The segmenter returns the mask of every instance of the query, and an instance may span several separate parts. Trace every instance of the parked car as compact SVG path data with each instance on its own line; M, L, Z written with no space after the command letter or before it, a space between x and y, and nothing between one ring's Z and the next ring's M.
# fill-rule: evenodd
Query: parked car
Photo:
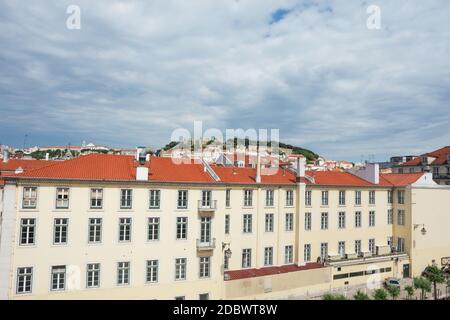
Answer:
M399 287L401 286L401 280L397 278L392 278L394 277L386 279L385 283L386 287L390 286L394 286Z

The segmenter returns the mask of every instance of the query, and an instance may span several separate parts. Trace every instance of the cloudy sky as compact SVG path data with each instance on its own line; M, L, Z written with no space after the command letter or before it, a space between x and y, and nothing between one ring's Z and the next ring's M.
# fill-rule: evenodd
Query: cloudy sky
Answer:
M113 146L132 147L139 145L158 147L168 142L174 128L193 129L193 120L202 120L204 128L279 128L282 141L309 148L328 158L358 160L373 154L380 161L394 154L421 153L450 143L450 0L379 0L375 2L358 0L242 0L62 1L29 1L1 0L0 8L0 143L21 147L27 134L26 145L80 144L84 140ZM73 3L81 8L81 30L71 30L66 27L67 7ZM377 4L381 10L381 30L367 29L367 6Z

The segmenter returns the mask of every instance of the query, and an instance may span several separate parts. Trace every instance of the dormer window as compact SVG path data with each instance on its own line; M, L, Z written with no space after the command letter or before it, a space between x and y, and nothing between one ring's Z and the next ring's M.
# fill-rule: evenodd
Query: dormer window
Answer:
M428 163L428 157L424 156L423 158L422 156L422 164L427 165Z

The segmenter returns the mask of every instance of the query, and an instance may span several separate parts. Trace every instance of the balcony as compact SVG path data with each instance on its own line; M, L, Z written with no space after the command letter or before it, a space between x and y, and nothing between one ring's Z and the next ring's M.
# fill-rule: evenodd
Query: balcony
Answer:
M201 239L197 239L196 242L196 246L198 251L209 251L215 249L216 241L215 237L206 241L201 241Z
M207 201L198 200L198 213L202 215L200 216L212 216L215 212L217 208L217 200L213 200Z

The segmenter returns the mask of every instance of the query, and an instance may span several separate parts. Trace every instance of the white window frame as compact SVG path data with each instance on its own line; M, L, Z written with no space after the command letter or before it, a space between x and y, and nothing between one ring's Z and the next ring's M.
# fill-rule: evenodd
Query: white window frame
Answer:
M70 204L70 188L64 187L57 187L56 190L56 209L68 209Z
M66 287L66 275L67 270L65 265L60 265L58 266L52 266L51 269L51 291L65 291Z
M159 260L154 260L147 260L146 263L146 283L157 283L159 280Z
M90 191L90 209L102 209L103 205L103 189L101 188L91 188Z
M247 233L252 233L253 229L252 227L253 223L253 215L251 214L243 214L243 233L249 234Z
M186 274L187 268L187 258L176 258L175 261L175 281L181 281L186 280L186 278L187 272Z
M244 192L244 207L252 207L253 203L253 190L251 189L245 189Z
M34 218L21 218L20 223L19 245L22 246L26 246L35 245L36 239L36 219ZM25 238L24 236L25 233Z
M147 222L147 240L150 241L159 241L160 239L160 218L158 217L148 217ZM156 238L155 236L156 234Z
M119 228L118 241L121 242L131 242L132 236L132 218L130 217L122 217L120 218L119 219Z
M126 286L130 285L130 276L131 270L130 265L131 265L129 261L123 261L117 263L117 285L120 286Z
M265 216L265 232L274 232L274 214L272 213L266 213Z
M265 247L264 250L264 266L272 266L273 264L273 247Z
M187 240L188 228L188 217L177 217L176 220L176 240Z
M24 209L36 209L37 207L37 187L23 187L22 207Z
M120 192L120 208L123 209L132 209L133 195L133 190L131 189L121 189Z
M149 208L152 209L160 209L161 197L161 190L157 189L153 189L149 190Z
M86 266L86 288L99 288L100 286L100 269L101 271L100 263L88 263Z
M102 229L103 219L101 218L89 218L88 223L88 243L92 244L97 243L101 243L102 241ZM91 232L93 236L93 240L91 237Z
M69 219L67 218L54 218L53 242L54 245L63 245L68 243L69 223Z
M32 293L33 281L33 267L19 267L17 268L16 279L16 294L27 294Z
M265 206L268 207L273 207L274 205L274 190L272 189L267 189L266 192Z

